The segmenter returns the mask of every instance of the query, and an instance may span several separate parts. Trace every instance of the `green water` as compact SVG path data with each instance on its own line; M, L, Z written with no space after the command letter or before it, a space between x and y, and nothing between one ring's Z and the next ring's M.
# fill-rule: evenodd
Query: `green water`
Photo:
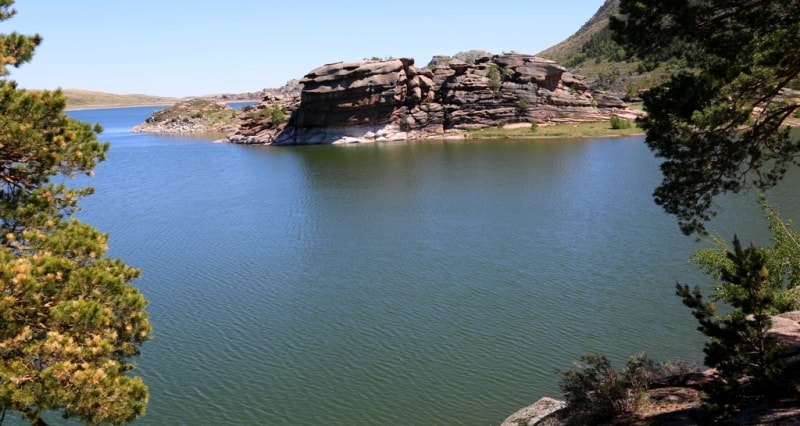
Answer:
M675 280L695 282L701 277L685 261L700 244L680 234L674 220L654 205L649 195L659 180L658 163L639 138L582 140L449 142L280 148L238 146L201 140L128 133L153 109L135 108L74 112L81 119L104 124L112 149L91 183L98 192L86 200L80 217L112 235L110 253L145 271L135 283L147 296L155 334L144 346L138 370L152 390L148 414L134 424L199 424L498 425L507 415L545 395L558 396L558 369L567 369L583 352L602 351L616 361L643 350L656 359L700 360L702 339L690 314L673 294ZM725 235L765 241L765 228L752 194L723 200L724 211L712 227ZM794 191L800 181L795 173L772 197L796 221L800 205Z

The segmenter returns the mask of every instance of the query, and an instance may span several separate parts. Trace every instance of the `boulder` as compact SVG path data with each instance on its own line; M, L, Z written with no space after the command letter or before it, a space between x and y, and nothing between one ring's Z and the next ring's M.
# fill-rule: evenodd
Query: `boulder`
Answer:
M534 426L539 424L543 420L554 413L566 407L566 402L557 400L547 397L543 397L532 405L522 408L504 420L501 426Z

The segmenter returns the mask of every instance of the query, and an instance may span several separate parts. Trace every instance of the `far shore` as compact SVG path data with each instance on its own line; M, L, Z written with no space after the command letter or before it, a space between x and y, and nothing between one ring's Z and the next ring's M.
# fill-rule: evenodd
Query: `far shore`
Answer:
M67 107L64 111L75 111L88 110L111 109L131 108L144 107L165 107L171 105L171 103L164 103L162 104L146 104L124 105L91 105L75 107Z
M69 101L67 106L66 111L93 110L104 109L134 108L137 107L167 107L179 101L178 99L177 101L159 103L125 104L95 104L76 106L69 106ZM259 99L246 99L224 100L220 99L217 101L231 104L229 103L252 102L259 102Z

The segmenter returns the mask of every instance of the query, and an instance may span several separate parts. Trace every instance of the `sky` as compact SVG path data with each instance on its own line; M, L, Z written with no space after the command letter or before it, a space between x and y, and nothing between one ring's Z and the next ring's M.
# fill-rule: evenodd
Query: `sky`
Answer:
M405 0L400 2L375 0L222 0L77 0L73 1L17 0L14 5L18 15L0 24L0 33L40 34L44 39L30 63L11 69L10 78L26 89L76 88L121 94L142 94L179 97L248 92L281 86L291 79L300 78L316 67L338 61L358 61L366 58L413 57L417 66L424 67L434 55L453 55L461 51L476 49L497 53L513 51L535 54L569 37L594 15L605 0L572 0L560 2L532 0L504 1L500 0L462 1Z

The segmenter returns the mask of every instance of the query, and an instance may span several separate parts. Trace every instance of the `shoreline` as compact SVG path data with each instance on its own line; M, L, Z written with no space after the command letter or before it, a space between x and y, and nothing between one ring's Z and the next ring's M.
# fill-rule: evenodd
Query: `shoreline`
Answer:
M159 103L157 104L145 104L123 105L110 105L106 106L100 105L92 105L76 107L69 107L65 108L65 111L78 111L89 110L112 109L132 108L143 107L165 107L171 105L170 103L165 103L163 104Z
M94 104L78 106L74 107L70 106L65 107L65 111L95 110L104 109L117 109L124 108L147 107L167 107L173 105L181 100L179 99L174 102L164 103L127 104L110 104L106 105L100 104ZM260 102L260 99L253 99L219 100L211 99L216 101L228 104L246 102Z

